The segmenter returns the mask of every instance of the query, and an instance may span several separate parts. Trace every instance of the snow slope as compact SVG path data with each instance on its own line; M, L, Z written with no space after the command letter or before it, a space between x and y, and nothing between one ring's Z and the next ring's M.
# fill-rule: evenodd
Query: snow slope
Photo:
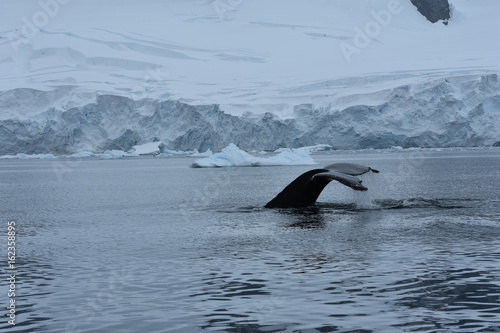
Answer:
M220 104L224 110L239 114L247 110L289 113L293 106L308 101L320 106L334 103L343 96L378 90L382 86L389 88L431 76L435 78L459 74L499 70L500 64L496 24L500 5L497 0L470 1L466 0L452 0L453 18L448 26L439 23L430 24L408 0L313 0L283 0L149 1L145 3L129 0L115 1L3 0L0 15L0 91L16 88L31 88L45 90L62 85L76 86L86 91L120 95L134 98L170 98L196 104ZM368 31L374 36L365 42L356 44L357 30ZM348 44L360 51L347 57L342 50ZM384 11L390 15L382 23L377 32L377 16ZM389 12L391 5L397 10Z
M328 143L336 148L429 145L435 146L492 144L498 140L498 84L490 76L489 83L482 85L480 77L500 71L497 23L500 2L496 0L451 0L452 17L448 25L428 22L408 0L240 0L138 1L2 0L0 15L0 124L0 154L23 153L71 153L82 150L99 151L130 148L160 139L172 149L204 151L209 148L217 151L233 141L245 149L271 149Z

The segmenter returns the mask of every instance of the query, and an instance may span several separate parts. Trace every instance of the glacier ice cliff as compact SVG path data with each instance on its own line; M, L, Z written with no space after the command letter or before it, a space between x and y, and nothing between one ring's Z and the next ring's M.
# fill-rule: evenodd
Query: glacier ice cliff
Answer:
M102 152L108 150L129 151L133 146L151 142L162 141L167 149L179 150L218 151L232 142L244 150L273 150L283 147L293 148L318 144L327 144L336 149L388 148L394 146L417 147L486 146L498 145L500 140L500 85L496 74L482 75L467 75L419 82L370 93L373 99L359 98L358 104L355 97L346 107L336 107L335 103L322 106L296 107L292 118L282 119L270 113L237 116L226 113L217 105L191 105L173 100L141 99L137 100L115 95L96 95L75 100L67 96L77 96L76 88L66 86L47 91L28 89L14 89L0 93L0 155L15 154L70 154L82 151Z

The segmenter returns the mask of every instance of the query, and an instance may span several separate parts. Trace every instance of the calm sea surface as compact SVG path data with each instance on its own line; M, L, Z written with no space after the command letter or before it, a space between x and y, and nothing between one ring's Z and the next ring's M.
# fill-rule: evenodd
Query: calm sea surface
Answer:
M315 167L295 166L201 169L190 168L191 158L133 158L121 160L0 160L0 251L2 278L0 285L0 332L275 332L500 332L500 148L434 151L379 151L337 152L313 156L319 167L335 162L356 162L379 169L382 173L362 176L369 191L358 193L334 181L326 188L314 208L274 210L261 208L298 175ZM16 221L16 326L8 325L7 228L8 221Z

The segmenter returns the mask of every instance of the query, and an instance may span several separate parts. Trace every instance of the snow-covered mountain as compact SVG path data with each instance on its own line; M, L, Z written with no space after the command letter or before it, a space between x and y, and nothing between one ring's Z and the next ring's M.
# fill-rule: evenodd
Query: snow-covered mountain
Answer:
M141 3L136 1L3 0L1 4L0 19L0 154L27 153L70 153L83 150L129 149L135 144L161 140L170 148L180 150L219 150L232 141L245 149L271 149L328 143L335 148L403 147L420 146L430 147L492 145L499 141L500 87L495 73L500 72L499 47L496 25L500 4L498 0L450 0L451 19L432 24L423 16L436 2L409 0L278 0L150 1Z

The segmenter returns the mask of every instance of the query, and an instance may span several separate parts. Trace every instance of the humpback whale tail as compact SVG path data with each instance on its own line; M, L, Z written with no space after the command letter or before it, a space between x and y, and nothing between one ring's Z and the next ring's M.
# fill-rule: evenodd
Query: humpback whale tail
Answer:
M315 169L304 173L297 178L287 186L273 199L264 206L267 208L278 208L305 207L314 204L324 188L330 181L335 180L356 190L365 191L368 189L362 185L362 181L355 176L361 175L370 171L377 173L380 171L359 164L351 163L335 163L327 166L322 169Z

